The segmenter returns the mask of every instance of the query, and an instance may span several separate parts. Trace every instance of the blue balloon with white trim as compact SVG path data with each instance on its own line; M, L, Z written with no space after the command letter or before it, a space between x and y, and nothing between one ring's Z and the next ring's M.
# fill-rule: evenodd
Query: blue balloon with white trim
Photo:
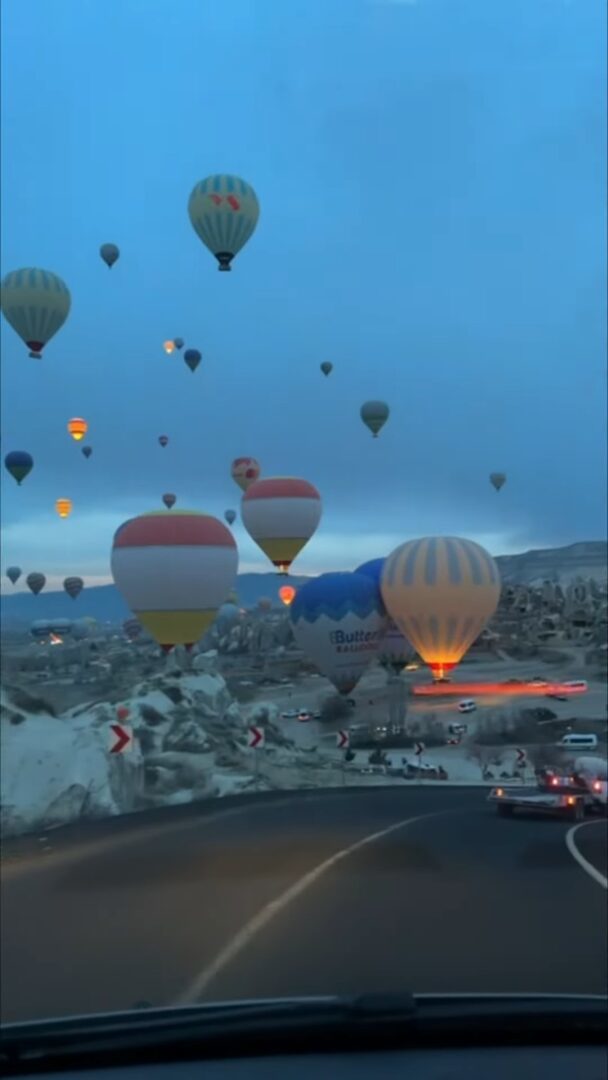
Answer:
M289 611L296 643L341 694L349 694L354 688L371 661L377 656L385 622L378 589L372 580L360 574L348 572L337 572L320 575L299 588Z

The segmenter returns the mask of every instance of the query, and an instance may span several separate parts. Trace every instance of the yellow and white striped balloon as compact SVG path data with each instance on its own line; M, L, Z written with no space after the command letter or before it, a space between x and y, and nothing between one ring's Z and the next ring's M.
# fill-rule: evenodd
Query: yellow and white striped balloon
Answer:
M381 582L381 591L386 608L403 634L413 645L436 677L443 677L459 662L496 610L500 594L500 581L498 568L493 558L479 545L471 540L451 537L430 537L406 542L395 549L385 561Z
M47 270L31 268L25 268L8 273L2 282L1 293L1 309L6 319L30 350L30 357L40 358L43 348L61 327L69 314L71 303L70 293L65 283L55 274Z

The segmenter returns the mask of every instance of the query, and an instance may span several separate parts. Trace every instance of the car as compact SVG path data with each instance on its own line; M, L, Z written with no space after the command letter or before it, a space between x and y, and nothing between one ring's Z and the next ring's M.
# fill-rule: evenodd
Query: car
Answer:
M295 710L288 710L281 713L281 719L294 719L299 715Z
M472 699L462 699L458 704L458 711L461 713L469 713L476 710L477 706L475 701Z

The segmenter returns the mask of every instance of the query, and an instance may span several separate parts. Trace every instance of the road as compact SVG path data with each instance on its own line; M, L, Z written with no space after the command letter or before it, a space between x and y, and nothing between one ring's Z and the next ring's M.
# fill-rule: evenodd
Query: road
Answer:
M6 845L3 859L0 934L2 1020L9 1020L130 1007L142 999L154 1005L247 996L394 990L604 992L606 985L606 890L574 859L565 842L571 825L554 820L496 818L479 789L405 789L396 787L245 798L58 830L45 837ZM601 861L606 842L605 820L583 826L585 859Z

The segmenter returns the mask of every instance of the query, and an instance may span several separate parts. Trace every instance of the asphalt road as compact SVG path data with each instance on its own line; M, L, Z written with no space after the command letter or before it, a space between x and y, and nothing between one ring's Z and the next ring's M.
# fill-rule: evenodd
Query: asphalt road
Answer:
M131 1007L142 999L156 1005L195 1000L290 994L377 991L605 992L608 974L605 944L607 931L606 892L573 858L564 841L571 825L550 819L498 819L488 806L481 789L380 788L286 795L272 799L226 801L204 810L194 807L49 833L48 838L7 846L3 854L0 932L1 1005L3 1021ZM586 858L601 864L607 826L602 820L579 830Z

